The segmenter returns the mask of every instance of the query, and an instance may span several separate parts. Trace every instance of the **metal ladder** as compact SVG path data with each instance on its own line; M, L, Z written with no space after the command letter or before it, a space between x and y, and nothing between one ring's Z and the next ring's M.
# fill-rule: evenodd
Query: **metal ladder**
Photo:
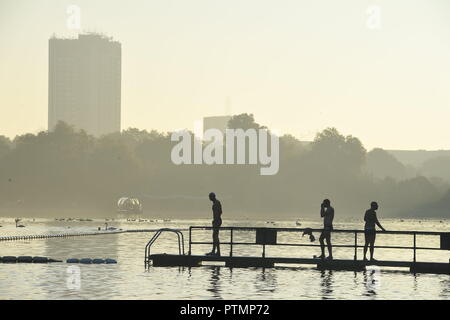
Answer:
M151 239L150 239L145 248L145 257L144 264L145 262L145 267L149 266L150 262L150 251L151 247L163 232L172 232L177 234L178 242L179 255L183 255L185 254L184 249L184 238L183 234L180 230L167 228L162 228L158 230L157 230Z

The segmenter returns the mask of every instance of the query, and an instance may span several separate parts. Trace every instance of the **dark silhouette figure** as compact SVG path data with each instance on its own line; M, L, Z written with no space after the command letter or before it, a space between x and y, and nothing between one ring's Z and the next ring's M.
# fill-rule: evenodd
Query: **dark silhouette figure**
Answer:
M382 231L386 231L382 226L378 220L376 213L378 206L377 202L371 202L371 208L366 211L364 216L365 226L365 234L364 257L364 261L367 261L366 255L369 244L370 246L370 261L376 261L373 257L374 251L374 247L376 236L376 232L375 225L377 225Z
M222 209L220 201L216 199L216 197L215 193L211 192L209 195L209 199L213 202L212 208L213 214L213 222L212 220L213 234L212 236L213 240L213 247L211 252L206 255L215 255L220 256L220 249L219 230L222 223L221 217L222 211Z
M324 260L325 256L325 247L324 240L326 240L329 255L326 259L332 260L333 258L332 254L331 233L333 227L332 225L334 217L334 209L331 205L329 199L324 199L321 205L321 209L320 214L323 219L324 217L324 228L321 234L319 239L321 247L321 256L318 257Z
M21 219L17 218L15 220L16 228L21 228L25 227L25 226L21 224L20 225L17 223L21 221Z

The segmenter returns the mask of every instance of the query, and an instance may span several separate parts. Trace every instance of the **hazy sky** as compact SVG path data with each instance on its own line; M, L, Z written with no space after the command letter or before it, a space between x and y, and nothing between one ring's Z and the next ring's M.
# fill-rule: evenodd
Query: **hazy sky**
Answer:
M446 0L160 0L85 0L0 0L0 134L11 136L47 129L48 39L54 32L59 36L74 36L78 32L67 28L67 6L73 4L81 7L81 30L102 32L122 42L122 128L134 127L145 129L171 130L185 127L193 129L193 123L204 116L219 115L226 113L226 99L230 97L232 113L253 112L257 121L283 133L290 133L303 140L311 140L316 132L332 125L343 133L359 137L367 148L377 147L403 149L450 149L450 1ZM377 25L371 6L381 9L380 29L369 28Z

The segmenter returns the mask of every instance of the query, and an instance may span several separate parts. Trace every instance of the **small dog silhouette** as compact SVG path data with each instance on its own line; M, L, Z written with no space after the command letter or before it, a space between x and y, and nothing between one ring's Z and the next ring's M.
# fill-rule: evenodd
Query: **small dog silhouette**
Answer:
M315 240L315 238L313 234L312 233L312 229L310 228L306 228L303 233L302 236L303 237L305 235L309 235L310 242L314 242Z

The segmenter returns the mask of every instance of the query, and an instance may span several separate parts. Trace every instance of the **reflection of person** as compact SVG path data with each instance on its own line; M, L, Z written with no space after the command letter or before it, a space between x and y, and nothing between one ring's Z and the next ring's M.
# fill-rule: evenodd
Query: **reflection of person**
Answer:
M334 217L334 209L331 205L329 199L325 199L321 205L321 209L320 213L322 218L324 218L324 228L321 234L319 239L321 248L321 256L318 257L324 260L325 256L325 246L324 241L326 239L329 256L326 258L330 260L333 259L332 253L331 234L333 227L332 225Z
M213 229L213 236L212 234L213 242L213 247L211 252L206 255L215 255L220 256L220 249L219 230L222 223L221 217L222 211L222 209L220 201L216 199L216 194L212 192L209 194L209 198L213 203L212 209L213 213L213 219L212 223Z
M210 280L211 288L207 289L209 291L213 294L213 298L216 299L222 299L221 295L220 276L220 268L219 266L215 266L211 268L211 278Z
M364 217L365 225L365 229L364 231L365 235L364 256L364 260L367 261L366 255L369 244L370 246L370 261L376 261L373 257L374 251L374 247L376 235L375 225L377 225L382 231L386 231L382 226L378 220L376 213L378 206L377 202L371 202L371 208L366 211Z
M326 270L328 271L323 270L320 275L321 279L322 293L322 299L326 299L333 296L333 271L331 270Z

